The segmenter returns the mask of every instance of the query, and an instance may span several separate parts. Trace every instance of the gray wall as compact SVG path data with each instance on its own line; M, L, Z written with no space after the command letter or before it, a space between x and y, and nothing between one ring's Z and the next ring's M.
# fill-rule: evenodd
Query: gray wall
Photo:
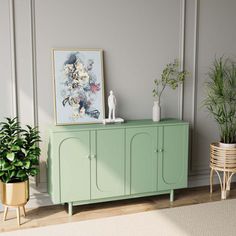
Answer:
M190 166L189 171L191 186L204 184L208 184L208 177L209 143L218 139L217 126L201 106L204 95L203 84L206 78L206 74L215 56L221 55L236 56L236 33L235 29L236 15L236 0L230 0L92 0L0 0L0 33L1 37L0 46L0 119L6 116L18 115L21 122L39 126L43 140L42 144L41 171L38 181L39 185L33 189L33 193L43 198L46 187L46 176L45 167L48 133L48 126L54 124L53 111L52 66L51 48L104 48L104 65L106 93L111 89L115 91L118 101L118 114L126 119L151 118L153 80L160 77L163 66L175 58L179 58L184 68L191 72L191 77L176 91L167 90L163 97L162 107L163 117L171 117L182 118L190 122L191 128Z

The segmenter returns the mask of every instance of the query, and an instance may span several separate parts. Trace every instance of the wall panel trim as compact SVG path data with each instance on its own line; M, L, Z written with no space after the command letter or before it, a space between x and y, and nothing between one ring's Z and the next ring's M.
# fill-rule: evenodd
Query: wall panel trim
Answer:
M199 0L195 0L195 4L194 21L194 34L193 61L193 72L192 76L193 80L192 91L193 96L192 103L192 115L191 126L192 130L191 141L190 146L191 144L191 149L190 168L191 173L193 170L193 160L194 150L193 148L195 139L195 135L196 117L196 109L197 103L196 105L197 95L196 91L197 85L197 78L198 74L197 70L198 64L198 50L199 30Z
M37 83L37 70L36 51L36 40L35 21L35 0L30 0L31 21L31 42L32 52L31 50L32 56L32 70L33 88L33 102L34 120L34 126L38 126L38 102Z
M9 0L9 9L10 33L10 37L11 43L10 41L11 59L11 76L12 94L12 116L17 117L18 117L18 108L17 89L17 77L16 58L16 47L15 28L15 11L14 0Z
M186 0L181 0L181 15L180 30L181 34L180 41L180 47L179 45L180 53L180 70L184 70L185 58L185 39L186 21ZM181 84L179 87L179 113L178 115L180 120L184 119L183 118L183 114L184 98L184 84Z
M37 60L36 55L37 57L36 50L36 33L35 14L35 0L30 0L30 17L31 23L30 21L31 29L31 48L32 66L32 72L33 90L33 115L34 127L38 127L39 123L38 118L38 101L37 82ZM35 179L37 185L40 181L40 174L38 174L35 178Z

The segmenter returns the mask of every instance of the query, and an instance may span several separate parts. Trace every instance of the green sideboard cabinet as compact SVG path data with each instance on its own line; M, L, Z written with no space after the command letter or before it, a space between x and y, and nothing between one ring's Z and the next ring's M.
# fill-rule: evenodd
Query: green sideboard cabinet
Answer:
M50 137L48 153L48 191L54 204L68 203L69 209L69 214L72 214L72 209L73 205L77 205L146 196L170 193L170 201L173 201L174 193L175 189L187 187L188 147L188 138L189 126L187 122L171 119L158 122L153 122L149 120L140 120L128 121L122 124L107 125L97 124L66 126L57 126L50 129Z

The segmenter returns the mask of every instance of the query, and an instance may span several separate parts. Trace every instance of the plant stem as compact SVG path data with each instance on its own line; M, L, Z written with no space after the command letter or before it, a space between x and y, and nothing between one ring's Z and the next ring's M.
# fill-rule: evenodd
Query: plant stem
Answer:
M162 94L166 86L166 83L165 83L162 88L162 89L159 94L159 101L160 99Z

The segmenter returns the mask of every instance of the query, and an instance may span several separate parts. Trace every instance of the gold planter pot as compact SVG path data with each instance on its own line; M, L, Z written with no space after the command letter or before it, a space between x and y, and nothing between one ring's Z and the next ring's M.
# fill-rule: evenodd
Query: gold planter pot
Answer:
M10 207L15 207L17 212L17 222L20 227L20 207L22 207L24 216L26 215L25 208L25 204L28 202L29 198L29 182L27 179L27 181L16 183L4 183L0 181L0 197L1 201L4 206L4 212L3 219L5 222L7 215L9 206Z
M0 182L0 187L1 201L3 205L8 206L22 206L26 204L28 202L29 198L29 182L27 179L27 181L16 183L6 183Z

